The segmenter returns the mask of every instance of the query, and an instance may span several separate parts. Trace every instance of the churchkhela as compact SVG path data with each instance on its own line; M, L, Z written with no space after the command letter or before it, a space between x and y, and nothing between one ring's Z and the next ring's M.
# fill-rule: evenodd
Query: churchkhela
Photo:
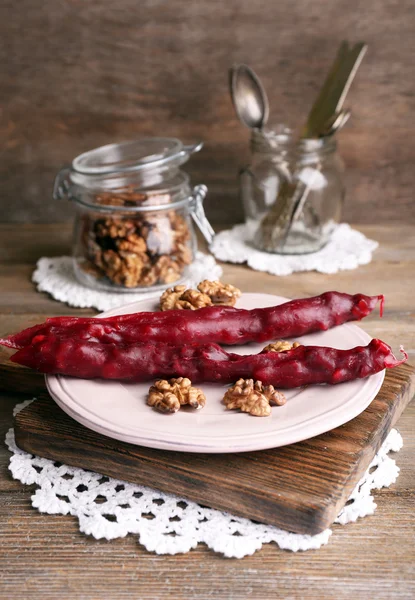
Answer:
M336 384L372 375L384 369L397 366L407 359L405 351L401 348L404 358L399 361L393 354L390 347L380 340L374 339L366 346L358 346L347 351L326 347L301 345L283 352L263 352L252 355L240 355L228 352L216 344L188 344L180 346L159 343L117 344L106 344L75 339L38 335L31 344L19 350L11 357L12 361L46 374L59 374L88 379L97 378L136 382L150 381L158 378L187 377L193 382L233 383L240 378L259 380L279 388L294 388L312 384Z
M332 291L311 298L292 300L277 306L248 310L222 306L212 306L193 311L173 310L162 312L144 312L105 318L56 317L4 339L0 339L0 344L14 348L22 348L29 345L40 335L61 338L76 338L86 342L124 344L132 344L148 342L178 345L185 343L234 345L255 342L261 343L267 341L284 338L293 338L317 331L323 331L350 321L360 320L372 312L376 305L380 300L380 312L382 316L384 299L383 295L371 296L360 294L353 295Z

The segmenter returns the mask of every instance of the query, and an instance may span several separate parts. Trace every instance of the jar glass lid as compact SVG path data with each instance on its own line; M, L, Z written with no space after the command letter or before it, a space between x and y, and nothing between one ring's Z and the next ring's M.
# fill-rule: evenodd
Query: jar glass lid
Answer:
M187 146L183 145L181 141L175 138L160 138L154 137L103 146L84 153L75 158L72 163L72 168L75 172L86 175L103 175L113 173L133 172L163 167L171 163L182 164L188 160L189 155L202 149L203 143Z

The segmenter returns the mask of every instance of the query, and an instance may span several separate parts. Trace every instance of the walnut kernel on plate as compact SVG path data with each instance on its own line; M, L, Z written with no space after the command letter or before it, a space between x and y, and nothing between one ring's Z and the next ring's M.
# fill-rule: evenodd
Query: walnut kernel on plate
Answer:
M286 398L284 394L278 391L271 385L264 386L261 381L255 381L251 379L243 379L241 378L232 386L227 391L224 396L223 402L228 410L238 409L243 412L246 412L254 416L262 417L271 415L271 405L283 406L286 402Z
M188 378L179 377L166 380L158 380L150 387L147 404L155 408L161 412L168 413L176 413L183 405L188 405L197 410L205 407L206 399L202 391L198 388L192 387L191 382Z
M160 308L162 311L176 309L196 310L207 306L216 305L233 306L242 293L239 289L229 284L225 284L218 281L213 281L205 280L198 284L198 290L190 289L186 289L186 285L178 285L165 291L160 298Z
M160 309L163 311L175 309L180 309L195 310L212 304L211 299L206 295L197 290L187 289L185 285L179 285L168 289L160 296Z
M262 351L263 352L284 352L299 347L301 344L298 342L294 342L292 343L288 341L284 340L279 340L277 341L267 345Z
M198 290L211 298L213 304L234 306L237 300L241 295L241 290L230 284L225 284L219 281L214 281L204 280L198 284Z

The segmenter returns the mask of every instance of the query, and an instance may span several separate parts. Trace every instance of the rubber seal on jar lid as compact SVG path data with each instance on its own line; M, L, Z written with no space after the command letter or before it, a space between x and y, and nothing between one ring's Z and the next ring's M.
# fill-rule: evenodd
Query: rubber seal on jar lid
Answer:
M186 162L191 154L200 150L204 144L200 143L190 146L184 146L182 142L175 138L161 138L156 137L141 139L127 142L105 145L84 153L75 158L72 163L72 168L75 172L86 175L103 175L113 173L133 172L162 167L175 160L180 164Z

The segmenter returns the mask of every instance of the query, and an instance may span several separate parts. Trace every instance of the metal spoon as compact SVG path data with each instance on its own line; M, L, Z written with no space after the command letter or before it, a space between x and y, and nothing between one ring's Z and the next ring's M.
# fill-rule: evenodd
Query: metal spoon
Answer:
M240 65L235 65L230 69L229 74L230 91L233 104L239 120L247 127L253 129L262 129L268 120L269 112L269 105L267 96L263 86L254 71L246 65L242 64Z

